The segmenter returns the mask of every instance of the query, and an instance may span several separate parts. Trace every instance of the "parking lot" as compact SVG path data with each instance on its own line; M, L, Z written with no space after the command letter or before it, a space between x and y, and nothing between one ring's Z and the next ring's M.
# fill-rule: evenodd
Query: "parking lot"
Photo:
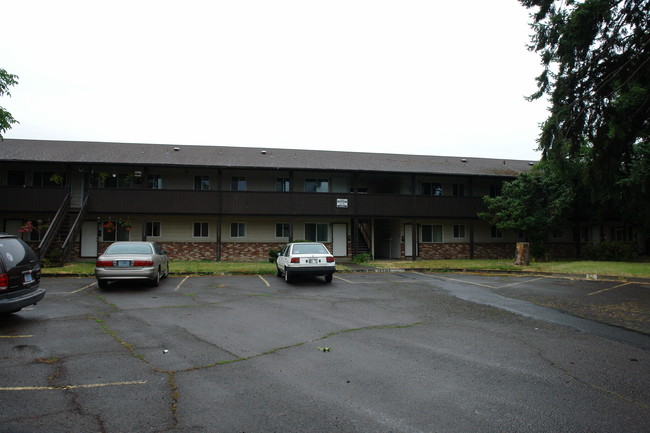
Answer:
M572 280L559 278L486 276L405 272L401 273L338 273L331 284L320 278L306 278L289 285L275 276L174 277L162 281L159 288L133 283L113 284L103 291L92 278L43 278L47 294L42 303L0 320L0 432L388 432L646 432L650 421L650 347L649 324L650 284Z

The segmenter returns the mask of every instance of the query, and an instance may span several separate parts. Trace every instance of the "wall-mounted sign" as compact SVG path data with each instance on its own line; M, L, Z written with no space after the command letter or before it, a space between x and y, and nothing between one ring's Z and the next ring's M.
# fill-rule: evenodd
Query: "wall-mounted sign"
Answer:
M348 199L339 199L341 198L337 199L337 208L348 208Z

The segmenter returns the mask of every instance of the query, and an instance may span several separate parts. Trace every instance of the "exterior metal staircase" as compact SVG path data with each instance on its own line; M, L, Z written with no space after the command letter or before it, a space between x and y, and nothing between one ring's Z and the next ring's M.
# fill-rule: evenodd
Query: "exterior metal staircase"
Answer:
M64 265L69 259L73 244L81 230L83 219L86 213L88 200L87 195L83 201L81 207L71 207L71 195L67 194L49 226L38 247L38 252L41 260L47 260L51 265L60 266Z

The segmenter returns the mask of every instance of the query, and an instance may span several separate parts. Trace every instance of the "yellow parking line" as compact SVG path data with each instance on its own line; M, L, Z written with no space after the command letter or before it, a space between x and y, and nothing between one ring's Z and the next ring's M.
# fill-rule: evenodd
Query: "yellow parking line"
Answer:
M68 292L68 294L73 294L89 288L94 286L98 284L95 282L91 284L76 290L72 291L73 292Z
M0 338L28 338L33 337L33 335L0 335Z
M186 276L183 280L181 280L174 290L174 291L178 291L183 284L189 277L190 276Z
M587 296L589 296L601 293L615 289L621 287L631 284L635 284L631 282L627 282L615 286L599 290L588 294Z
M346 282L352 284L356 284L355 282L348 280L337 275L333 275L333 277Z
M102 383L97 384L75 385L49 386L21 387L0 387L0 391L19 391L42 390L65 390L72 389L93 388L97 388L113 386L122 386L142 384L146 384L148 381L128 381L126 382Z
M263 277L260 275L257 276L265 283L267 287L270 287L270 285L268 281Z

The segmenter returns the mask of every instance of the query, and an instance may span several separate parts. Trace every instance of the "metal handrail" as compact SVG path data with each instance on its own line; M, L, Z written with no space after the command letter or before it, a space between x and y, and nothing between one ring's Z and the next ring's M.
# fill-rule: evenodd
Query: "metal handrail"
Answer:
M61 253L60 260L63 264L68 261L72 244L78 233L80 232L82 224L81 223L87 211L88 195L86 195L81 208L63 243L61 249Z
M65 197L55 216L51 222L43 238L38 246L39 255L41 259L47 254L56 234L57 234L60 227L70 207L71 199L71 193L69 189Z

